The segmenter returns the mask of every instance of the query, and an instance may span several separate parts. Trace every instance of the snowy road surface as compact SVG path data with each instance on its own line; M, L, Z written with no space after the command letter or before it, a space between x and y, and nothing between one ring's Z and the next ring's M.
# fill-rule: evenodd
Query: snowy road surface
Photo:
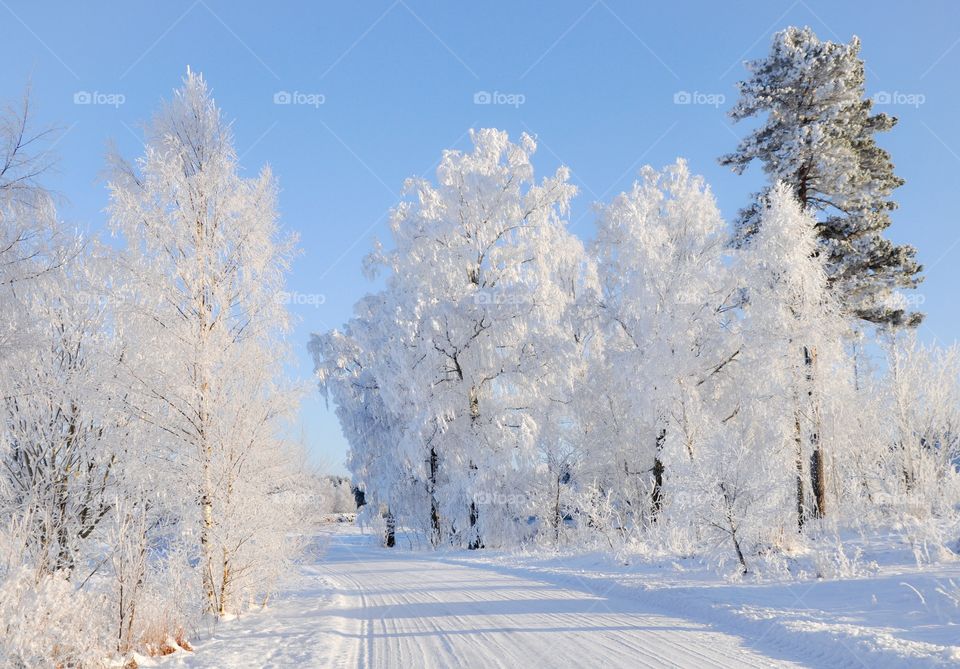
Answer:
M174 662L188 667L361 667L365 668L472 667L586 667L608 669L620 667L764 667L792 665L751 651L743 639L716 631L696 622L662 615L623 596L591 591L588 584L572 583L566 587L500 571L492 567L427 553L382 549L370 545L369 538L350 533L334 533L319 561L302 566L304 581L276 601L269 610L223 626L210 641L200 644L195 655L178 657Z

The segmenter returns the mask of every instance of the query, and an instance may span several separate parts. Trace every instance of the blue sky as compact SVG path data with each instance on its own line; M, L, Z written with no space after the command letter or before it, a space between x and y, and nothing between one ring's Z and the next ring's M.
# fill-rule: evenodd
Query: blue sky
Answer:
M492 126L536 135L540 146L534 163L541 175L567 164L580 191L571 215L573 230L588 240L593 234L592 204L628 188L643 163L661 166L683 155L711 183L723 213L730 218L762 180L757 168L741 178L716 165L717 156L732 149L746 129L727 120L744 59L765 55L773 32L788 25L810 25L822 39L846 40L859 34L867 67L867 88L901 123L879 139L908 183L895 194L901 205L889 236L915 245L928 271L915 299L928 314L921 338L953 343L960 328L954 292L960 278L960 233L953 203L960 184L960 86L960 4L951 2L620 2L616 1L443 3L408 0L365 2L271 2L201 0L159 3L0 1L0 40L6 56L0 74L0 98L16 101L30 80L38 122L62 128L54 149L60 163L47 182L65 197L62 217L93 234L104 230L107 195L101 177L108 140L130 158L140 154L139 127L178 84L188 65L205 75L227 117L233 119L238 154L250 175L269 162L280 182L283 225L300 234L302 252L288 281L299 322L290 340L297 360L289 373L308 380L312 367L304 348L310 332L336 327L349 317L353 302L372 287L361 275L360 264L375 237L386 238L386 219L405 177L431 173L444 148L467 148L467 129ZM315 391L303 403L300 427L315 459L340 472L346 445L336 420Z

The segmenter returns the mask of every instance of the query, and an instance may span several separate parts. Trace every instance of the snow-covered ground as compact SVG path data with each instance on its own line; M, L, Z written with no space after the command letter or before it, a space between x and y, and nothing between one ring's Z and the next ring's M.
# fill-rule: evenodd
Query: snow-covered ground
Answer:
M599 555L536 556L483 552L431 552L381 548L356 529L340 525L320 533L295 578L267 610L225 623L196 644L196 653L178 653L158 663L170 667L594 667L769 667L773 666L880 667L960 666L960 608L938 589L950 589L949 578L960 586L960 567L955 562L927 569L891 564L873 569L872 575L839 581L811 580L782 583L728 583L681 565L621 564Z

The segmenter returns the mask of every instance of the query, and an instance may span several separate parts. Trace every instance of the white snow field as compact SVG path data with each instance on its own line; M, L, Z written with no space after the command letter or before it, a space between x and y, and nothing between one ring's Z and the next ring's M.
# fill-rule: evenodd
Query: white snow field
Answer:
M590 567L590 557L563 559L520 558L499 553L434 552L382 548L352 527L336 527L319 535L296 579L266 610L224 623L196 643L196 653L179 653L161 660L142 659L141 665L217 668L360 667L366 668L467 667L586 667L608 669L623 667L909 667L960 666L960 625L912 612L911 601L919 606L918 595L898 582L912 580L903 574L872 584L881 591L880 602L855 582L851 588L831 588L843 582L783 585L758 589L719 582L680 586L671 574L660 574L660 582L650 587L657 574L608 567L606 571ZM874 606L873 619L853 611ZM914 638L905 638L897 625L910 627Z

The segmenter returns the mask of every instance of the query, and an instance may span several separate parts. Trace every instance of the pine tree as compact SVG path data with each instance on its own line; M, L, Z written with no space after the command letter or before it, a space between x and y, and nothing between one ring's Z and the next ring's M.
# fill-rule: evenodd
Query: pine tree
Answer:
M760 161L772 184L779 181L789 185L802 207L816 211L820 247L826 252L829 283L848 313L870 323L895 327L918 325L923 314L906 312L890 301L894 290L915 288L922 279L913 246L895 245L882 235L891 222L889 213L898 206L891 198L891 192L905 182L895 175L889 154L875 143L874 133L890 130L898 120L884 113L871 114L872 101L864 98L864 62L859 58L860 42L856 36L847 44L819 40L810 28L790 27L776 34L768 57L746 64L751 76L738 84L740 98L730 113L735 121L767 113L766 122L742 140L736 151L720 158L721 164L730 166L740 175L753 160ZM768 186L739 217L739 240L748 239L756 230Z

